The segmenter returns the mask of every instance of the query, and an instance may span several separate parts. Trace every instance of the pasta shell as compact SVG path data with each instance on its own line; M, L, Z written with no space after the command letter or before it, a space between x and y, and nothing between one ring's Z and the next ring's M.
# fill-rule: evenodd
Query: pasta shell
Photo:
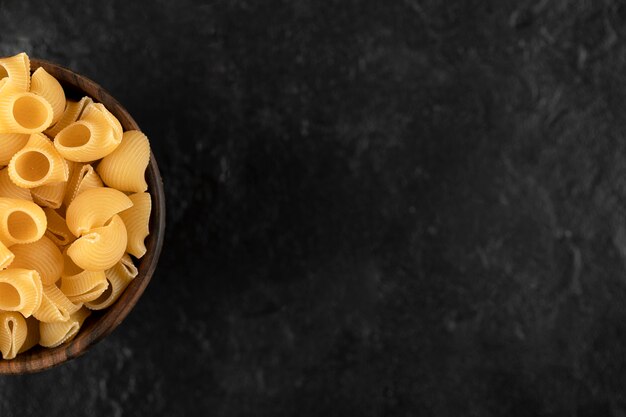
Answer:
M54 243L44 235L42 238L33 243L14 245L11 249L14 255L14 259L10 266L10 269L20 268L34 270L38 272L44 286L53 284L60 278L63 271L64 262L62 253Z
M42 298L42 284L39 275L36 271L23 269L7 269L0 272L0 310L9 311L19 311L24 317L28 317L39 308Z
M66 192L67 182L60 182L58 183L50 184L32 188L30 192L33 199L36 203L43 207L48 207L56 209L61 207Z
M108 116L92 104L86 107L79 121L72 123L57 134L54 141L55 146L59 152L65 159L78 162L90 162L100 159L114 151L119 146L121 139L116 138L116 131L114 125Z
M3 168L5 169L0 170L0 197L18 199L24 199L22 200L32 201L31 193L28 189L19 187L12 182L9 175L8 168Z
M105 272L107 281L109 282L109 286L106 291L103 292L102 295L93 301L84 303L86 307L92 310L101 310L109 307L117 300L126 288L138 274L138 271L131 259L126 253L116 265L106 271Z
M30 134L0 134L0 165L7 165L15 153L24 147L30 138Z
M133 205L132 200L122 192L112 188L102 187L87 190L77 196L68 207L66 214L67 225L71 232L76 236L80 236L95 228L101 227L116 214L129 208Z
M125 251L127 243L127 233L123 222L118 215L114 215L109 222L102 227L95 228L72 243L67 252L77 266L83 269L91 271L96 271L109 269L119 261L123 255Z
M69 320L70 316L81 308L83 304L73 304L56 285L43 285L43 295L40 307L33 313L33 317L44 323L63 322Z
M76 196L82 192L94 188L103 187L104 185L100 178L91 165L87 164L82 165L77 163L73 163L78 165L73 169L73 172L68 181L67 189L64 199L65 206L68 207Z
M24 188L33 188L49 184L67 181L69 176L69 169L68 165L61 155L56 151L50 140L41 134L32 134L26 146L16 153L11 160L8 167L11 180L17 185Z
M66 104L65 94L63 88L59 82L42 67L40 67L32 74L30 91L42 97L49 102L52 108L53 112L52 124L56 124L63 114Z
M150 147L148 139L141 131L134 130L124 132L121 144L109 155L103 158L101 162L98 164L97 171L105 184L116 189L127 192L143 192L147 190L147 184L145 180L145 172L150 159Z
M64 246L73 242L76 238L71 232L67 226L65 219L56 211L50 208L45 208L44 211L47 221L47 228L45 235L58 246Z
M68 320L64 322L47 323L41 322L40 325L40 339L39 344L45 347L55 347L60 345L73 339L76 335L86 319L90 315L90 311L82 307L81 309L72 314Z
M57 123L44 132L50 137L53 138L62 130L66 127L75 122L79 119L86 106L94 101L88 97L84 97L78 102L67 100L65 110Z
M45 213L38 205L30 201L7 198L0 198L0 240L8 247L14 244L23 244L35 242L41 238L45 232L47 224Z
M2 353L2 357L6 360L15 358L24 344L26 340L28 332L28 328L26 320L20 313L14 312L0 312L0 352Z
M17 91L9 86L4 86L0 95L0 133L13 133L30 134L42 132L50 126L53 116L53 110L50 104L43 98L33 93Z
M146 248L144 242L149 233L149 222L151 210L151 198L149 193L138 193L128 196L134 205L119 214L125 224L128 235L127 252L140 259L146 252Z
M28 55L24 53L21 53L13 56L0 59L0 79L7 78L7 82L18 91L22 91L24 92L29 91L30 83L30 61Z
M68 255L64 252L64 270L62 276L60 290L74 303L83 303L95 300L108 288L109 284L104 271L86 271L77 266Z

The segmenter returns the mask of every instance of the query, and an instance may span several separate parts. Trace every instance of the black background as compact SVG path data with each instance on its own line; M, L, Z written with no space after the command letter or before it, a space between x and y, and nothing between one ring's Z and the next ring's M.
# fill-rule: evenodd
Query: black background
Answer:
M519 416L626 416L626 313L625 132L626 8L616 1L521 0L273 1L0 1L0 55L25 52L65 65L99 82L125 105L150 138L165 181L168 211L166 243L156 275L136 308L115 332L81 358L39 375L0 378L0 415L99 416L205 415L226 416L348 415Z

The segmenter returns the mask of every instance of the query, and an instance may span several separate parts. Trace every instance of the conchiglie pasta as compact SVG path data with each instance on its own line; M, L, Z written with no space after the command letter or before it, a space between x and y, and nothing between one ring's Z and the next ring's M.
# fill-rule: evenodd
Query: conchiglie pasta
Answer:
M119 215L114 215L109 222L102 227L95 228L72 243L67 252L77 266L83 269L92 271L105 270L110 268L117 263L124 253L127 243L127 233L124 224Z
M97 299L108 288L109 284L104 271L86 271L76 265L69 256L65 252L64 257L64 270L62 275L60 289L73 303L85 303Z
M0 172L0 197L6 198L21 199L29 201L32 201L31 193L28 189L19 187L13 183L10 177L8 172L8 168L3 168Z
M58 182L60 183L49 184L33 188L30 190L32 199L38 204L43 207L48 207L56 209L61 207L66 191L67 182Z
M80 120L69 125L57 134L54 141L54 145L59 152L65 159L77 162L90 162L100 159L109 154L119 146L121 140L116 137L115 127L110 119L100 110L92 104L87 106L82 115Z
M0 310L20 312L24 317L30 317L32 313L38 309L41 303L43 291L40 277L36 271L23 269L7 269L0 272Z
M93 103L87 107L85 112L85 117L89 117L89 113L93 111L99 111L106 119L113 130L115 140L118 144L121 142L123 134L123 129L119 121L103 104L99 103Z
M91 165L87 164L81 165L83 164L74 163L76 165L68 181L64 201L65 206L68 207L76 196L85 191L94 188L103 187L104 185L100 178Z
M65 246L73 242L76 238L71 232L67 226L65 219L56 211L50 208L44 208L44 212L47 220L47 228L45 235L58 246Z
M17 185L24 188L33 188L49 184L67 181L69 176L69 169L68 165L61 155L56 151L50 140L41 134L33 134L24 148L17 152L10 161L8 168L11 180Z
M35 242L41 238L45 232L47 225L47 220L44 211L36 204L32 202L24 200L7 198L0 198L0 240L8 247L14 244L23 244Z
M145 172L150 159L150 147L148 139L141 131L130 131L124 132L121 144L109 155L103 158L96 169L104 183L108 186L122 191L131 192L143 192L147 190L147 184L145 180Z
M79 119L86 106L93 102L92 98L84 97L78 102L67 100L65 110L58 122L51 127L47 130L45 132L49 137L53 138L62 130L66 127L75 122Z
M10 269L18 268L36 270L39 274L43 285L49 285L53 284L60 278L63 271L64 260L61 252L54 242L49 239L45 236L33 243L15 245L10 248L14 255L14 259L10 266Z
M0 96L0 133L17 133L28 134L39 133L47 129L51 124L53 117L53 110L51 106L44 98L29 92L21 92L7 86L2 89Z
M67 225L71 232L76 236L80 236L95 228L101 227L110 219L115 215L131 207L133 203L130 198L123 193L115 189L104 187L87 190L77 196L72 202L67 209L66 216Z
M24 147L30 138L30 134L6 133L4 134L0 134L0 165L7 165L10 161L14 154Z
M140 259L146 252L146 248L144 242L149 233L149 222L151 210L151 198L149 193L136 193L129 196L133 204L130 208L124 211L119 214L123 221L126 227L128 235L127 252Z
M70 317L70 315L74 313L82 307L82 304L73 304L56 285L43 285L43 295L41 305L32 315L41 322L50 323L62 321L67 321Z
M19 91L25 92L29 90L31 78L30 77L30 60L26 53L21 53L13 56L0 59L0 79L4 79L6 77L7 84Z
M73 339L88 316L90 315L90 311L82 307L81 309L72 314L67 321L63 322L46 323L42 322L40 324L40 336L39 345L46 347L55 347L60 345Z
M27 338L28 328L26 320L20 313L14 312L0 312L0 351L4 359L13 359L19 353Z
M56 123L61 117L65 109L66 103L65 93L60 83L43 68L40 67L32 74L30 91L42 97L49 102L52 108L53 112L52 124Z
M109 282L109 286L106 291L102 293L102 295L93 301L84 303L86 307L92 310L99 310L110 307L120 296L126 288L138 274L138 270L134 265L130 257L126 253L116 265L109 269L105 272L107 281Z

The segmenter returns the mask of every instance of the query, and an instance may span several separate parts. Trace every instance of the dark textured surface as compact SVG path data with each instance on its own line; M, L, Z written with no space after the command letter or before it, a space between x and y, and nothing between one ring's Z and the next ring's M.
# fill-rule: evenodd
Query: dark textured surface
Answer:
M69 66L103 84L126 106L150 137L165 180L169 207L166 245L158 271L142 300L121 327L84 357L46 373L0 379L0 416L22 416L44 410L51 416L242 415L626 416L626 358L622 350L626 337L626 227L623 201L626 196L626 77L626 9L615 1L418 1L157 1L147 7L136 1L50 2L0 1L0 55L21 51Z

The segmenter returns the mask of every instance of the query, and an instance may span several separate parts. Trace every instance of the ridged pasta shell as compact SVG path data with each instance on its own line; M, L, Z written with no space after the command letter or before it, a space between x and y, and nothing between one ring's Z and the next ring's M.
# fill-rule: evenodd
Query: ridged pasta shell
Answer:
M8 247L15 244L24 244L34 242L40 239L45 232L47 225L47 220L44 211L36 204L32 202L24 200L7 198L0 198L0 240Z
M101 310L110 307L120 296L126 288L138 274L138 271L131 259L126 253L115 266L105 271L106 278L109 283L109 286L105 292L103 292L101 296L90 302L85 302L85 307L86 307L92 310Z
M49 239L45 235L35 242L26 244L12 245L11 250L14 255L14 259L9 268L12 269L18 268L36 270L39 274L43 285L49 285L53 284L60 278L63 271L64 262L62 253L56 245Z
M0 95L0 133L13 133L30 134L43 132L50 126L53 116L53 110L50 104L44 98L33 93L19 91L9 86L4 86Z
M41 322L39 327L40 333L40 339L39 344L45 347L55 347L60 345L73 339L86 319L91 313L90 311L84 308L81 308L70 316L68 320L64 322L47 323Z
M26 340L28 332L28 327L25 319L20 313L14 312L0 312L0 351L4 360L6 360L15 358L24 344Z
M108 288L109 284L104 271L86 271L77 266L68 255L64 252L64 270L62 276L60 290L74 303L83 303L95 300Z
M39 275L36 271L23 269L7 269L0 272L0 310L9 311L18 311L25 317L31 316L33 312L39 308L42 298L42 284Z
M66 100L65 93L59 82L42 67L40 67L32 74L30 91L42 97L50 103L53 111L53 116L51 124L56 124L63 114L66 106Z
M132 200L122 192L112 188L104 187L100 187L87 190L77 196L67 208L66 217L67 226L75 236L80 236L95 228L101 227L116 214L133 206Z
M77 165L69 179L64 198L64 203L67 208L77 195L89 189L103 187L104 185L99 176L91 165L72 162Z
M33 134L24 148L17 152L10 161L8 166L10 179L17 185L24 188L32 188L39 187L44 185L67 181L69 176L69 168L67 163L63 158L56 150L50 141L43 134Z
M145 240L149 233L149 223L151 211L151 198L149 193L138 193L128 195L133 204L133 206L119 214L123 221L126 227L128 235L127 252L139 259L146 253Z
M112 267L120 260L125 251L127 243L127 233L124 224L119 215L114 215L108 223L102 227L93 229L71 244L67 252L77 266L85 270L94 271L106 270Z
M24 53L21 53L13 56L0 59L0 79L4 79L6 76L8 84L15 88L16 90L25 92L30 90L30 61L28 55Z
M62 130L66 127L75 122L79 119L86 106L94 101L88 97L84 97L78 102L67 100L65 110L58 122L52 125L49 129L45 131L46 135L53 138Z
M44 323L64 322L69 320L70 316L82 307L82 304L73 304L56 285L43 286L43 295L41 305L33 314L33 317Z
M98 165L96 169L102 180L105 184L116 189L127 192L143 192L147 190L147 184L145 180L145 172L150 159L150 147L148 139L141 131L134 130L124 132L121 144L109 155L103 158Z

